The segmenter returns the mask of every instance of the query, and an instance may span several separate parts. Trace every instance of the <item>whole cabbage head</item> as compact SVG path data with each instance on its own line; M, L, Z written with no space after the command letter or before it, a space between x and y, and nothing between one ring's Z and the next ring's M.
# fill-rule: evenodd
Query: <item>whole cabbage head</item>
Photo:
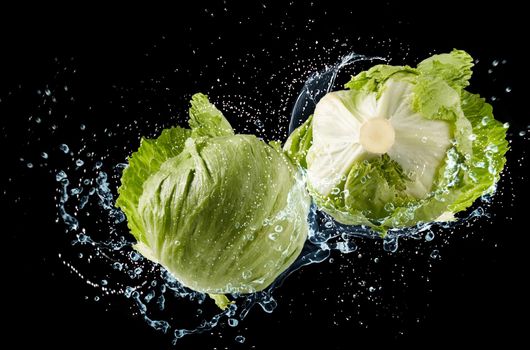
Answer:
M308 231L307 217L310 201L298 170L275 143L270 145L252 135L236 135L220 111L210 103L205 95L195 94L191 101L189 129L178 127L167 129L156 139L142 139L140 147L129 159L129 165L124 171L116 205L126 214L131 232L138 242L133 247L145 257L162 265L183 285L197 291L211 294L248 293L263 290L294 262L303 247Z

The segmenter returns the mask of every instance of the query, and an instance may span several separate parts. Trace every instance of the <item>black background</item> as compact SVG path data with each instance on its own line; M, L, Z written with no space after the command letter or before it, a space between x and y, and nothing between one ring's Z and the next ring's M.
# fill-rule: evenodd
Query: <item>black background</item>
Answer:
M269 78L276 73L289 71L296 60L317 58L327 48L321 63L331 63L348 50L393 57L396 63L414 63L432 53L462 48L487 65L495 59L507 61L494 75L486 75L487 67L473 78L473 88L485 96L498 96L494 103L497 119L510 123L514 148L509 154L509 171L500 184L502 192L491 208L494 217L437 237L432 244L405 241L396 254L389 254L373 241L359 241L363 257L334 255L335 262L311 266L291 277L276 293L280 307L270 315L255 309L236 331L223 326L213 332L183 339L175 348L203 349L244 348L267 349L291 342L297 348L348 349L356 347L401 344L417 345L514 343L523 337L527 304L527 228L523 227L524 191L528 185L525 153L529 143L516 134L530 123L523 107L525 67L520 63L525 40L520 8L506 1L489 5L448 1L418 5L399 2L302 2L275 4L268 1L237 3L229 1L210 5L203 3L180 5L172 9L78 8L2 9L0 16L0 117L2 128L2 278L4 342L14 342L10 348L36 347L145 349L170 348L170 339L151 330L143 321L130 315L128 304L117 302L109 306L84 299L92 295L89 287L61 264L56 254L69 248L60 225L55 224L55 183L47 168L28 170L21 158L36 158L42 147L55 148L59 142L76 143L76 133L68 133L84 121L93 131L139 118L141 135L151 135L172 123L170 119L157 120L150 129L151 119L166 112L172 116L186 109L186 101L194 91L213 92L213 96L245 94L289 108L300 85L292 86L292 95L279 99L275 84L284 92L286 83ZM80 107L70 118L57 120L60 128L52 138L27 119L41 107L36 91L63 79L75 87L79 105L95 107L88 112ZM345 283L348 269L337 266L349 266L381 286L377 300L337 301L351 295L359 285ZM139 136L129 130L111 140L118 145L108 156L121 162L134 147L129 144ZM125 108L97 107L107 100L118 101L123 95L131 107L137 100L141 106ZM265 118L268 128L286 131L286 119ZM434 262L428 257L433 248L440 248L442 258ZM392 282L399 265L405 266L405 275ZM233 341L237 333L247 337L243 345ZM64 67L77 69L75 77L61 71ZM348 45L336 49L334 38ZM305 69L299 78L301 82L312 69ZM218 77L223 84L211 88ZM380 264L373 264L373 257L380 257ZM502 95L508 85L513 92ZM216 60L222 55L223 66ZM298 73L287 73L290 79Z

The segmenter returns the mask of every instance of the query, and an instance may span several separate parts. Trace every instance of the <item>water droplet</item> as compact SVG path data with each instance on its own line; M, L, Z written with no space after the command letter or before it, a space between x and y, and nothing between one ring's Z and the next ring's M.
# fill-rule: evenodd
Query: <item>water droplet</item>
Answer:
M486 148L486 151L490 151L495 153L498 152L498 146L493 144L489 144Z
M142 258L140 254L134 251L130 252L130 257L132 261L138 261Z
M116 270L121 271L123 267L124 266L120 263L117 262L113 263L113 268Z
M94 301L99 301L100 300L99 296L95 296L94 299Z
M237 341L239 343L244 343L245 341L245 337L244 337L240 335L239 335L235 337L235 341Z
M394 203L389 202L384 205L384 210L386 210L388 212L392 212L395 208L393 204Z
M65 172L61 170L62 171L59 171L56 175L56 181L60 181L67 178L67 176Z
M324 224L325 228L329 229L333 227L333 225L332 221L326 221Z
M76 160L76 164L79 168L80 167L84 165L84 161L80 159Z
M278 234L275 232L271 233L268 236L269 239L274 241L278 238Z
M398 238L394 236L391 236L387 234L383 240L383 248L385 251L392 252L396 252L398 248Z
M508 94L509 93L512 91L512 88L508 86L508 87L505 88L505 90Z
M433 259L438 259L440 257L439 250L435 249L431 252L430 257Z
M507 129L509 128L510 124L507 122L506 121L503 125L504 128Z
M283 231L283 226L279 225L278 224L275 228L275 232L279 233Z
M354 242L350 241L346 241L344 242L338 242L336 245L336 247L341 253L346 254L353 252L357 250L357 246Z
M253 279L252 283L259 284L263 284L265 280L263 279L265 278L262 278L254 280Z
M108 281L104 279L103 280L102 279L100 283L103 287L104 286L108 285Z
M336 195L340 193L340 189L336 187L335 187L331 190L331 194Z
M359 281L358 283L361 287L365 286L366 282L363 280Z
M468 137L469 140L471 141L475 141L477 138L478 137L474 134L470 134Z
M83 124L80 124L80 130L85 130L86 128L87 127Z
M83 189L81 188L74 188L70 190L70 194L72 195L76 195L82 192Z
M252 275L251 271L247 270L245 270L244 272L243 270L242 277L245 279L249 279Z
M432 231L428 231L425 235L425 240L428 241L428 242L433 240L435 236L435 235Z
M133 287L129 286L128 285L125 289L124 294L127 298L131 297L132 294L134 290Z
M42 118L36 117L35 119L36 123L41 123L42 120L40 119Z
M67 154L69 152L69 148L68 145L64 144L60 144L62 145L59 145L59 149L64 153Z
M268 313L272 313L275 308L276 308L277 304L277 303L272 297L268 297L268 299L266 299L260 302L259 303L263 310Z
M44 91L47 96L50 96L51 95L51 91L49 89L45 89Z
M48 154L45 152L41 152L41 157L44 159L48 159Z
M228 321L229 326L234 327L236 327L238 324L239 323L237 319L231 318L229 318Z
M27 167L31 169L32 167L33 169L33 164L30 162L28 162L27 165Z
M422 144L423 143L427 143L428 138L425 136L424 135L421 139Z
M519 137L520 135L521 137L526 135L526 131L522 130L524 131L520 131L519 133Z
M371 285L368 289L370 293L373 293L376 289L376 288L372 286Z

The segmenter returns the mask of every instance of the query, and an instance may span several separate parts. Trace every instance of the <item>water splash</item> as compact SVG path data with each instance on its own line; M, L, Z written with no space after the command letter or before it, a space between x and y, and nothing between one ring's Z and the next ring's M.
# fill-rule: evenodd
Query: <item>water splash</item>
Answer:
M198 305L204 304L207 298L204 294L192 291L182 285L163 268L149 261L132 249L132 243L123 233L122 225L125 221L125 215L114 206L115 199L109 182L111 178L119 178L121 171L128 165L120 163L113 167L114 176L109 176L102 162L96 162L92 169L95 170L94 176L84 179L79 187L71 188L75 180L69 178L68 174L62 170L56 173L59 194L57 205L59 217L66 227L66 231L75 234L71 244L90 247L89 257L98 257L108 268L110 277L93 282L99 278L91 279L82 274L70 263L63 260L64 264L90 285L101 290L102 296L111 295L121 295L133 301L137 313L154 329L162 333L169 333L173 328L173 343L186 335L200 333L213 329L222 320L234 319L238 306L233 304L226 310L209 317L201 315L198 325L187 328L172 327L170 318L157 319L154 315L164 310L169 299L192 301ZM90 223L81 220L82 214L95 213L96 209L106 217L107 227L102 228L102 232L91 232L83 226ZM260 303L267 303L266 297L255 299ZM83 254L79 252L79 257L84 258ZM95 238L102 233L102 238Z
M307 241L300 256L289 269L264 291L246 295L232 295L236 302L222 312L218 311L204 294L192 291L182 285L162 267L147 260L132 249L133 242L125 225L125 217L121 211L114 207L115 194L125 163L110 165L103 162L73 157L71 166L72 172L60 170L55 173L58 188L57 205L58 214L72 240L72 245L88 248L82 258L90 263L98 263L106 273L88 277L82 274L73 264L64 260L64 264L91 286L101 291L101 298L108 296L121 296L131 301L137 315L143 318L148 325L157 331L172 336L174 344L187 335L203 333L223 323L236 328L257 304L264 312L271 313L278 306L273 294L289 276L304 266L323 262L329 259L333 251L343 254L350 254L357 251L356 238L380 239L383 249L389 252L397 251L402 237L432 241L434 224L421 224L415 227L399 230L390 230L383 240L378 234L366 227L341 225L328 215L312 207L309 215L310 229ZM364 62L387 61L380 57L369 57L352 53L343 57L339 62L311 75L303 86L292 111L289 127L290 132L300 125L313 111L320 98L333 89L338 75L344 67L356 68L355 63ZM463 220L443 225L450 227L487 214L483 208L479 207ZM73 155L72 147L62 143L58 148L62 156ZM175 316L182 307L186 323ZM439 259L440 252L432 250L431 259ZM240 334L235 340L241 343L246 340ZM192 306L193 313L185 308L190 302ZM99 218L96 224L91 223L94 217ZM42 158L47 159L49 155L43 152ZM490 197L486 196L482 202L487 203ZM81 168L89 170L79 174ZM83 124L80 130L86 130Z
M116 197L111 189L118 186L112 180L121 178L121 173L127 164L119 163L108 170L104 162L98 161L92 165L92 175L82 178L73 170L71 175L62 169L55 174L59 196L57 202L58 216L65 226L68 234L72 235L71 245L89 248L87 254L79 253L78 257L92 263L98 260L100 264L106 266L105 278L96 277L90 278L83 274L70 262L66 260L62 262L89 285L101 291L101 296L96 296L97 300L110 295L120 295L132 301L136 314L143 318L148 325L157 331L166 334L172 333L174 344L184 336L210 331L221 323L225 323L232 327L236 327L257 304L267 313L273 312L277 305L273 292L289 275L303 266L324 261L330 256L330 250L326 245L327 239L321 239L322 234L312 229L309 235L311 243L307 244L301 257L270 286L264 291L245 295L237 294L231 295L236 302L220 313L206 295L186 288L162 267L146 259L135 251L132 247L133 242L128 234L128 229L123 227L125 223L125 215L114 206ZM211 315L201 311L195 318L196 323L188 326L176 326L171 316L163 313L169 303L174 304L183 302L192 302L196 307L205 307ZM95 215L106 225L89 228L90 222ZM311 219L316 213L316 208L311 209ZM77 166L79 159L72 158L72 162ZM85 160L84 164L89 165L91 160ZM274 229L281 232L281 226Z

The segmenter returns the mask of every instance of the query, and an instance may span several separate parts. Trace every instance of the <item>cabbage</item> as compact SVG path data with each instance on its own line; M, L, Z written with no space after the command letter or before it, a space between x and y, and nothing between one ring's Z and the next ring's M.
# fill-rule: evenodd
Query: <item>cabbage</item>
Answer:
M252 135L235 135L233 129L218 109L210 103L205 95L197 94L192 97L189 124L191 129L176 127L164 130L157 139L141 139L140 148L129 158L129 166L124 170L116 204L126 214L130 231L137 241L133 247L145 257L162 265L182 284L194 290L211 294L220 306L226 306L227 299L216 294L237 293L249 293L262 290L271 284L298 256L306 239L308 230L307 218L310 200L299 172L276 144L269 145Z
M388 229L408 227L428 222L454 220L454 214L471 206L475 200L485 194L493 192L504 165L508 146L505 127L493 118L492 107L477 95L466 91L471 76L472 58L465 51L455 50L448 54L435 55L423 61L415 68L404 66L378 65L353 77L345 86L347 90L329 92L317 104L313 116L291 134L284 147L290 158L307 170L307 187L318 207L343 224L368 226L384 235Z

